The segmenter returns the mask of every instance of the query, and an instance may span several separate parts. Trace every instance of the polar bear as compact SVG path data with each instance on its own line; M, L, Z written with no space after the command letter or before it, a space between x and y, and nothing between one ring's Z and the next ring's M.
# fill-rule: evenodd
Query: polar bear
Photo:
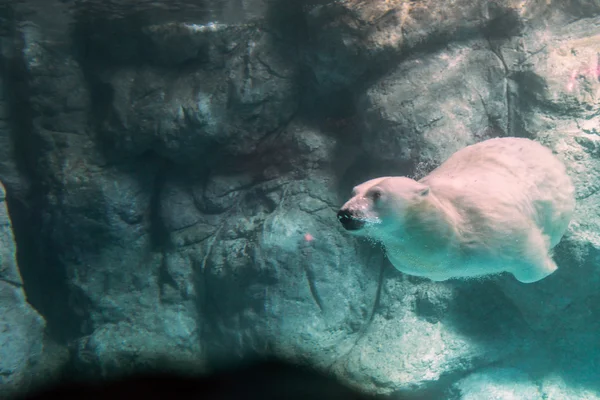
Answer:
M380 242L385 249L386 255L395 268L405 273L440 281L456 278L467 278L509 272L520 282L527 283L539 281L558 269L549 252L561 239L569 224L575 207L574 187L561 161L547 148L535 141L523 138L505 137L491 139L468 146L458 151L428 175L418 181L405 177L381 177L369 180L355 187L351 197L338 212L338 219L348 232Z

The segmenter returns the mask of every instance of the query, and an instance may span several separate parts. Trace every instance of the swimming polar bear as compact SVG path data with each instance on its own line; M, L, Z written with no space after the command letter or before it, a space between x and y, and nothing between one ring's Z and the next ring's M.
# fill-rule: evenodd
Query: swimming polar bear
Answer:
M506 137L487 140L461 149L428 175L418 181L405 177L381 177L369 180L355 187L351 198L342 206L337 215L344 228L351 233L378 241L384 246L388 258L395 268L405 273L440 281L456 278L466 278L508 272L522 283L536 282L553 273L557 267L551 256L551 249L559 243L568 226L575 208L574 187L562 162L547 148L535 141L523 138Z

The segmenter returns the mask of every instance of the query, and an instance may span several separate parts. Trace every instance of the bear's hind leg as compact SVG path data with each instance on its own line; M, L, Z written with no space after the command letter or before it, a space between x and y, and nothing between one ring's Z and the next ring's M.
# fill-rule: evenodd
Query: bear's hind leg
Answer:
M536 282L548 276L558 269L556 264L549 254L549 248L548 241L541 233L538 229L534 229L529 236L527 243L523 243L526 247L523 255L523 259L519 266L511 271L517 280L523 283L531 283Z
M517 280L523 283L532 283L541 280L556 271L557 267L554 261L547 255L545 258L539 265L522 268L511 271Z

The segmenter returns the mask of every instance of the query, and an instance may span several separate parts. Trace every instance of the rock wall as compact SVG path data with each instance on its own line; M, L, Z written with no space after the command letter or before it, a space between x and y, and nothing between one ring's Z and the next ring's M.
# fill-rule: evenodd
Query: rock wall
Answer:
M71 368L80 376L103 377L146 368L202 369L271 352L317 365L372 393L475 399L490 380L499 393L537 393L551 399L599 392L595 338L600 332L597 298L600 222L597 212L598 176L599 4L595 2L495 1L322 1L286 3L255 0L216 2L202 11L179 1L161 15L146 2L122 3L120 7L99 2L28 3L2 6L2 80L7 104L0 136L0 178L5 184L20 253L19 263L30 303L46 318L52 340L71 349ZM524 285L504 276L475 281L435 283L403 275L391 268L379 250L345 235L334 216L353 184L382 173L421 176L461 147L493 136L523 136L542 141L564 159L577 186L577 215L556 254L560 270L537 284Z
M28 303L24 293L22 280L16 262L16 249L11 228L11 223L6 206L4 186L0 185L0 316L0 379L0 397L4 397L26 389L32 382L30 373L42 357L45 321Z

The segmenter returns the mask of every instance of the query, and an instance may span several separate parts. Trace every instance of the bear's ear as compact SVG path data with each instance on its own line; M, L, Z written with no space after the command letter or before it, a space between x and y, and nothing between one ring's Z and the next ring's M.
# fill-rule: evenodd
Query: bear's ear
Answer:
M422 185L419 185L417 192L420 195L418 196L424 197L428 195L430 191L430 190L429 186L421 184Z

